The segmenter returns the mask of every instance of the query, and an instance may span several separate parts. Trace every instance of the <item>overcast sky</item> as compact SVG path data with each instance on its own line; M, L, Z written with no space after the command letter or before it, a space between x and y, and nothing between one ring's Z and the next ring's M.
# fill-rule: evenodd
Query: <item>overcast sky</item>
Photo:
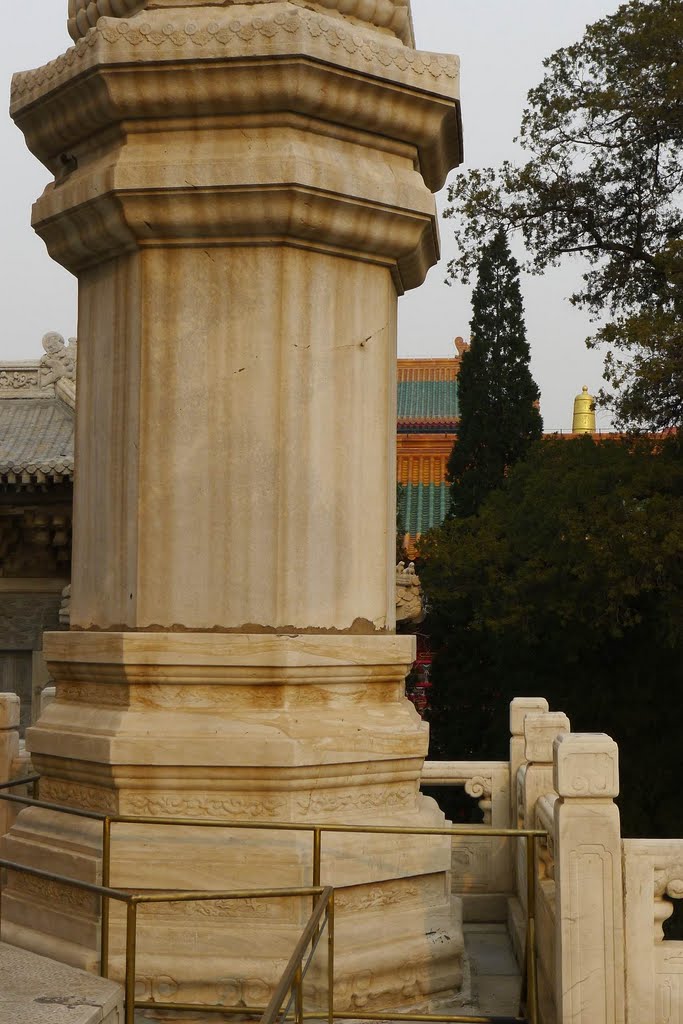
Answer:
M411 0L418 48L459 53L462 64L461 88L467 167L495 164L517 153L512 141L518 129L527 91L542 79L542 58L580 37L587 24L617 9L617 0ZM48 181L48 174L27 151L20 133L3 112L0 128L0 212L3 236L0 361L40 357L42 334L54 329L67 336L76 335L76 285L71 275L52 261L30 226L30 206ZM585 349L584 340L591 329L586 317L565 300L575 287L581 264L577 262L539 278L523 277L528 334L532 349L532 371L542 391L542 408L546 430L570 429L573 397L585 382L595 392L601 384L602 357ZM441 220L442 262L431 270L424 286L400 299L399 356L433 356L451 354L455 335L469 336L470 288L444 285L445 267L457 245L450 222ZM70 43L66 28L67 0L13 0L11 16L0 36L1 89L7 99L12 71L39 66L65 50ZM610 417L598 409L598 426L608 427ZM443 209L445 196L437 197Z

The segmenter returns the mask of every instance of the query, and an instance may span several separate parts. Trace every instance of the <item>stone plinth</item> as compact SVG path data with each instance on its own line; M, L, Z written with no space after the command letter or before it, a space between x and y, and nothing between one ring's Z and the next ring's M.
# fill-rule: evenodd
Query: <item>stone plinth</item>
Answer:
M418 780L427 745L427 729L403 695L403 677L413 658L413 638L395 637L169 634L64 633L48 635L47 652L58 695L31 733L32 761L42 774L41 797L49 801L121 815L441 827L444 819L433 802L418 795ZM458 901L452 906L446 886L450 861L447 840L361 835L324 835L321 878L338 888L338 992L358 1007L401 996L405 1001L459 984L462 943ZM293 901L273 918L267 905L245 907L237 920L199 908L147 908L140 922L140 947L154 952L155 974L141 973L155 992L171 977L174 997L183 1002L201 998L197 979L205 977L207 957L219 973L203 1001L220 998L226 975L235 981L236 999L253 1004L256 983L273 984L310 909ZM212 888L312 884L312 835L121 825L114 829L112 884L127 888L159 888L162 864L164 888ZM19 879L5 896L6 937L84 966L96 967L96 907L86 895L61 906L50 883ZM68 876L99 878L101 825L34 810L24 813L5 845L6 854ZM123 921L113 906L112 968L117 976L123 969ZM192 921L192 950L187 949L188 922ZM244 931L247 920L250 938L246 955Z
M403 694L403 679L414 655L410 640L394 637L395 355L397 294L420 284L439 252L433 197L461 153L455 58L413 51L409 7L404 1L228 4L185 0L73 0L68 13L76 47L49 65L14 79L12 111L31 149L56 176L33 210L33 223L52 256L79 277L79 364L71 633L46 637L46 653L58 695L27 739L49 800L127 814L430 826L444 819L417 790L428 734ZM459 983L462 940L457 905L449 906L449 840L329 837L324 840L323 881L339 886L338 998L348 1006L412 1003ZM255 915L232 925L219 917L192 921L193 949L186 946L188 921L161 911L141 924L141 985L181 1000L244 1002L259 978L261 997L271 988L303 920ZM298 883L310 880L310 840L294 836L279 842L129 826L115 840L113 884L149 886ZM8 928L14 940L92 967L98 946L95 907L16 885L6 896ZM33 810L23 813L5 844L9 855L96 879L101 855L97 827ZM114 914L113 967L120 970L121 930Z

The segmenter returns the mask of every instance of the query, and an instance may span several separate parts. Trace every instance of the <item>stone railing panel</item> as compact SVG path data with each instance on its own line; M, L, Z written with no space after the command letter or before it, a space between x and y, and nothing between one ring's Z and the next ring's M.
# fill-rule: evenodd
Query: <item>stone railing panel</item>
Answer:
M683 1024L683 941L664 941L663 925L674 909L668 899L683 899L683 840L628 839L623 841L625 909L626 1011L627 1024L650 1021L654 1024Z
M503 837L471 837L459 836L452 839L452 892L465 896L464 911L467 920L503 919L505 911L503 901L493 902L487 897L510 892L512 885L511 843ZM426 761L420 778L423 786L462 786L473 799L477 800L484 817L484 824L499 828L508 828L510 823L510 776L508 762L448 761Z

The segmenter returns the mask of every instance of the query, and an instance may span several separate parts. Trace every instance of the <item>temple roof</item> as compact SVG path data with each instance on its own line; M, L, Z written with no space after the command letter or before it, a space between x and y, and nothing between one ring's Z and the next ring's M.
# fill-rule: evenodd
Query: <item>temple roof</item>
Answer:
M455 431L459 414L457 380L462 352L466 348L459 337L456 341L457 355L453 358L398 359L398 403L397 416L399 433L451 433Z
M457 381L453 380L398 380L398 432L452 432L459 417Z
M25 398L0 401L0 482L20 485L46 482L61 482L64 478L71 479L73 475L74 459L74 413L59 397L46 398Z

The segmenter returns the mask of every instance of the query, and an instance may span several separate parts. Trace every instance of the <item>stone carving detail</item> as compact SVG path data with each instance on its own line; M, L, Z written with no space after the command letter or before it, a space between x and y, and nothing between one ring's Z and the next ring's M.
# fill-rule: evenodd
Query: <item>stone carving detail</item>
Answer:
M412 44L412 37L408 0L346 0L342 3L338 0L316 0L321 7L357 18L377 27L390 30L405 43ZM144 10L147 5L147 0L70 0L68 26L69 33L74 41L86 35L101 17L126 17ZM273 0L242 0L248 4L273 2ZM157 3L163 5L163 0L157 0Z
M483 824L487 825L491 825L492 805L492 777L474 776L466 781L464 788L466 793L471 797L478 800L478 805L483 815Z
M218 900L159 904L154 907L154 915L165 919L244 918L250 919L259 918L268 918L273 900L243 899L241 900Z
M133 703L142 705L146 707L195 709L206 708L225 707L234 708L236 704L235 687L225 686L178 686L170 685L150 684L143 687L136 688L132 696Z
M402 560L396 567L396 622L411 622L418 623L423 621L425 616L423 597L419 578L415 573L414 563L410 562L407 568Z
M273 992L261 978L249 978L225 977L213 986L206 986L204 990L204 1002L197 1002L195 987L176 980L168 975L161 975L154 977L136 975L136 983L135 996L141 1001L157 1001L171 1002L191 998L192 1003L200 1006L266 1006ZM309 989L309 999L312 993Z
M183 26L167 24L160 32L149 21L107 21L81 39L62 56L40 68L14 76L12 87L12 105L29 100L46 86L55 86L62 75L67 74L82 60L101 38L111 45L124 41L129 47L153 45L161 50L167 49L171 57L179 47L190 44L199 48L214 47L243 49L245 43L259 37L272 41L277 36L305 32L314 40L324 39L332 48L342 47L348 56L358 56L369 62L377 61L386 68L396 67L399 71L419 76L428 75L436 81L445 77L454 81L459 76L459 60L454 56L424 52L382 42L312 12L300 9L292 14L279 13L275 16L250 19L214 20L201 29L196 21L188 21Z
M560 796L567 798L588 799L608 799L617 796L619 791L618 760L617 746L611 738L602 734L573 734L567 732L558 734L555 740L556 759L555 768L555 787Z
M128 793L122 796L122 813L143 816L165 817L212 818L256 819L275 818L286 813L285 801L268 798L229 796L181 796L139 793Z
M70 625L71 597L71 584L69 584L62 589L62 599L59 611L59 619L60 623L64 628L68 629Z
M342 813L351 810L373 810L382 809L391 810L411 806L415 800L414 788L366 788L362 791L357 789L349 790L315 792L296 798L296 808L298 813L314 819L319 815Z
M146 6L147 0L69 0L69 7L68 30L71 37L75 40L84 35L95 25L100 17L124 17L135 13L141 10Z
M40 798L45 801L104 813L117 814L117 792L101 787L91 786L76 782L70 782L46 777L42 777L40 783Z
M403 906L406 900L424 895L424 889L420 888L415 884L399 885L390 885L384 882L381 886L367 886L350 889L338 889L335 893L335 909L347 912L357 912L380 909L390 906L399 905Z
M76 888L49 880L25 875L17 874L13 876L11 885L14 895L24 894L30 897L53 905L59 908L67 908L71 912L89 912L93 911L97 897Z
M128 689L124 684L113 684L63 683L59 682L58 687L58 694L59 700L100 705L107 705L119 707L128 706L129 702Z
M485 796L490 797L492 793L492 779L481 776L474 776L466 781L465 786L465 792L472 798L477 799Z
M31 389L38 386L38 371L4 370L0 372L0 389L7 390L16 390Z
M77 342L76 338L70 338L67 344L62 336L55 332L49 332L41 339L45 353L40 362L40 383L43 388L55 383L63 378L74 382L76 378L77 354Z
M683 899L683 865L671 866L664 868L656 868L654 874L654 941L658 943L664 940L663 924L671 917L674 909L670 899Z

